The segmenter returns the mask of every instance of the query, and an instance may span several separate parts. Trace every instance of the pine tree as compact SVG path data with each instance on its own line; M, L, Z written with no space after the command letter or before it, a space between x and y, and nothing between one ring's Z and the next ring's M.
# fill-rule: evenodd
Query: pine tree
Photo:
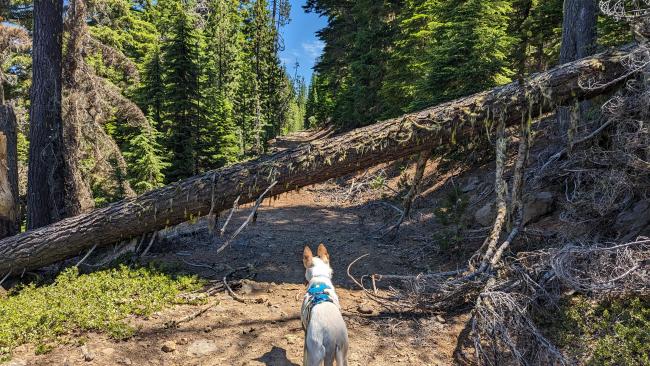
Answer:
M237 128L235 124L234 112L236 96L239 87L242 65L242 49L244 40L241 28L242 21L238 1L221 1L217 0L211 2L205 31L205 46L203 66L203 85L202 90L205 115L205 123L200 134L199 163L201 170L219 167L236 161L240 155Z
M143 111L148 111L150 116L151 121L156 129L161 129L163 126L163 121L165 90L163 82L163 68L160 48L156 47L146 60L144 64L144 69L142 74L140 87L136 98L140 107Z
M563 0L547 0L545 1L534 1L530 14L525 25L524 29L527 33L529 46L526 56L526 62L528 66L529 72L536 72L543 71L556 64L559 57L559 48L561 39L562 7Z
M304 124L306 128L313 128L318 127L319 123L317 115L319 107L319 98L318 89L316 86L316 80L318 77L318 73L313 73L311 81L308 90L305 109L305 115Z
M268 126L270 117L268 101L270 96L266 92L271 71L272 56L275 39L271 15L268 8L268 2L264 0L254 0L246 5L243 32L247 40L243 55L248 62L244 67L242 71L244 81L241 86L242 103L240 103L241 127L245 146L250 146L249 151L255 154L262 154L265 148Z
M305 81L302 77L296 80L296 103L300 112L299 117L295 122L296 130L302 129L309 128L305 123L307 104L308 93L307 86Z
M169 166L164 159L164 155L162 148L158 142L160 138L159 134L152 126L154 122L150 119L150 128L144 129L132 129L127 136L126 141L121 147L123 154L128 166L128 174L127 178L132 188L139 194L164 185L164 176L162 171Z
M88 24L89 33L94 42L85 56L84 61L90 65L95 73L119 88L122 96L130 97L138 106L124 104L116 107L115 116L106 115L104 126L106 131L119 147L123 160L117 159L112 164L118 167L115 171L116 188L124 192L123 186L129 186L138 193L160 186L164 180L162 171L166 166L166 157L160 145L158 129L162 127L162 113L164 88L161 77L162 71L159 43L159 34L154 23L157 12L151 3L131 0L99 0L91 4L92 17ZM95 182L91 179L94 191L95 202L104 202L119 198L121 193L116 195L105 187L114 183L109 181Z
M326 81L326 78L318 73L313 73L306 102L305 121L305 126L311 128L328 124L333 113L335 103L334 101L333 94L329 88L331 84Z
M282 132L288 124L291 124L294 113L298 111L295 98L296 94L294 87L295 86L288 73L285 66L282 64L278 53L282 42L281 35L281 28L289 23L290 17L291 5L288 0L271 0L271 21L268 32L271 44L269 51L265 55L268 68L268 74L265 83L265 93L267 97L265 108L268 122L265 131L265 142L273 138Z
M207 65L205 70L210 83L231 102L235 97L241 77L241 70L243 61L243 48L245 40L242 31L242 15L239 8L240 4L239 0L212 0L209 4L209 13L205 31L206 48L205 54Z
M434 104L453 99L509 82L513 73L509 66L508 56L516 39L507 34L509 14L512 10L510 2L501 0L445 0L434 11L444 15L444 22L437 30L435 43L432 48L431 66L426 84L423 88L425 99L420 99L420 104Z
M163 43L161 49L163 55L164 83L165 87L164 100L164 118L162 131L165 135L165 144L170 154L170 165L165 173L168 181L173 181L190 176L198 172L197 158L197 139L199 135L200 123L203 117L200 105L201 95L200 88L200 67L199 63L200 49L200 36L196 30L194 18L180 0L170 0L170 20L172 24L168 32L168 37Z
M281 133L286 134L304 129L305 127L305 114L307 98L307 89L303 78L296 77L292 82L292 87L290 91L290 97L288 101L287 114Z
M433 67L432 62L433 57L432 52L437 39L436 35L444 15L437 12L440 0L406 0L396 20L398 29L394 38L393 44L387 60L387 69L381 91L381 100L386 105L382 118L390 118L413 110L418 107L413 104L422 98L420 94L428 74Z
M353 60L351 54L357 33L363 28L357 23L354 13L350 9L350 2L343 0L326 1L320 0L308 0L304 7L307 11L316 13L328 19L328 25L316 34L324 44L324 50L314 68L315 72L312 78L312 90L317 91L318 97L317 106L308 118L314 117L316 122L320 124L330 124L335 114L340 115L336 110L340 108L340 97L345 94L348 87L351 73L351 64Z
M61 105L62 95L62 50L63 28L63 0L54 1L35 1L34 6L34 25L32 53L33 80L30 101L30 133L28 183L27 225L29 229L37 228L62 219L66 215L64 178L66 170L63 141L63 129Z
M138 73L143 71L145 61L156 49L159 36L155 25L152 21L154 10L151 5L141 4L133 0L98 0L92 4L92 17L89 23L89 30L92 38L102 45L101 52L92 53L86 56L86 61L93 66L96 73L110 81L121 89L125 95L132 96L137 93Z

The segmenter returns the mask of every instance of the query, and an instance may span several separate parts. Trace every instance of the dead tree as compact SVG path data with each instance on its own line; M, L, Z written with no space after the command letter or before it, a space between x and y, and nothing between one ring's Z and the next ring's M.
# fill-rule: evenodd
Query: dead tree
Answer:
M67 35L63 68L63 131L64 141L66 214L70 216L81 214L95 207L90 187L97 176L105 180L102 187L105 192L122 197L136 196L127 180L122 178L127 174L126 162L116 142L107 133L104 125L113 117L122 123L145 130L152 128L145 116L138 107L121 94L118 88L98 75L85 59L91 55L101 55L103 61L131 78L137 78L137 68L119 51L102 44L93 38L86 22L89 14L98 11L92 7L88 9L85 0L69 0L64 27ZM91 165L84 166L87 173L82 174L81 161L92 161Z
M309 143L255 160L209 172L151 191L140 196L123 200L85 214L69 218L45 227L23 233L0 241L0 272L37 268L77 255L94 246L101 247L122 240L158 230L201 216L231 208L238 196L242 204L254 201L274 182L278 182L269 193L270 196L290 191L437 147L439 151L446 147L453 148L454 144L465 144L484 135L494 128L493 120L500 120L507 126L518 124L525 115L535 118L554 109L556 105L589 98L610 90L625 81L623 64L635 48L629 47L623 50L605 53L571 63L533 76L522 83L516 82L400 117L360 128L335 137ZM584 79L603 80L603 89L583 88L579 85Z
M19 231L18 212L18 179L17 156L16 118L12 107L8 105L0 105L0 238L14 235Z

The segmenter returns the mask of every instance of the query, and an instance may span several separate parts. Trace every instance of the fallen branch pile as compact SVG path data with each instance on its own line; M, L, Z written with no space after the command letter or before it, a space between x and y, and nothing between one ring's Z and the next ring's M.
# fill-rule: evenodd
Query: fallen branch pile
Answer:
M566 246L561 248L520 253L504 262L498 271L482 272L456 271L415 276L371 275L373 285L379 283L390 288L389 295L380 295L366 286L365 275L360 281L351 276L369 297L392 311L417 310L427 312L439 312L472 305L471 332L477 359L482 364L492 365L507 364L536 364L540 365L569 364L563 355L539 330L532 319L531 312L537 309L555 306L564 292L575 291L601 297L650 294L650 238L640 238L636 241L617 245Z

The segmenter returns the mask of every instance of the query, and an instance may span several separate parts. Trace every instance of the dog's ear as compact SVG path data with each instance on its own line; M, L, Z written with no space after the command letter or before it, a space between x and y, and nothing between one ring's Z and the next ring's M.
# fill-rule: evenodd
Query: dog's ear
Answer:
M308 246L306 246L304 247L303 256L303 263L306 269L312 267L313 263L313 254L311 250Z
M323 262L328 263L329 263L329 255L327 250L324 244L322 243L320 244L319 245L317 251L318 256Z

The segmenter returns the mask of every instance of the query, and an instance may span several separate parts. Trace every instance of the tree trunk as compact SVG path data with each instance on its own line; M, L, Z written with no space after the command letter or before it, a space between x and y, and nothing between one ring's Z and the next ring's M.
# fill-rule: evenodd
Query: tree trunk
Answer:
M17 142L16 127L16 118L12 107L7 105L0 105L0 239L14 235L20 230L19 224L18 195Z
M592 97L608 90L602 89L582 90L577 83L585 76L610 81L624 72L621 61L626 52L611 52L568 64L531 77L523 85L517 82L394 119L377 123L330 138L319 140L252 161L216 170L151 191L140 196L123 200L82 215L65 219L40 229L26 232L0 241L0 273L13 270L33 269L78 255L94 245L103 246L205 215L228 209L240 195L240 203L252 202L273 182L278 182L268 195L276 195L411 155L435 147L453 148L453 144L465 144L475 138L483 136L493 123L487 121L497 115L508 125L519 124L523 115L530 113L533 118L552 110L555 105Z
M61 111L62 40L63 28L63 0L35 0L33 13L34 17L33 44L32 50L33 64L30 116L30 138L27 203L27 223L29 229L34 229L59 220L65 216L64 185L63 134Z
M88 92L83 82L89 73L83 59L83 40L87 35L86 21L87 17L85 4L84 0L69 0L64 28L67 34L66 53L62 63L64 95L62 113L63 119L63 136L62 155L64 159L64 204L66 217L77 215L87 212L94 208L94 202L90 186L84 178L81 169L83 157L82 142L83 137L82 126L89 123L85 119L87 104L84 97ZM104 130L103 125L98 128Z
M559 63L562 64L574 61L588 56L593 54L596 42L597 8L597 0L564 0L563 9L562 39ZM561 135L567 135L569 140L571 140L572 128L571 114L570 107L558 107L556 117ZM573 107L579 109L575 115L582 119L589 107L588 101Z

